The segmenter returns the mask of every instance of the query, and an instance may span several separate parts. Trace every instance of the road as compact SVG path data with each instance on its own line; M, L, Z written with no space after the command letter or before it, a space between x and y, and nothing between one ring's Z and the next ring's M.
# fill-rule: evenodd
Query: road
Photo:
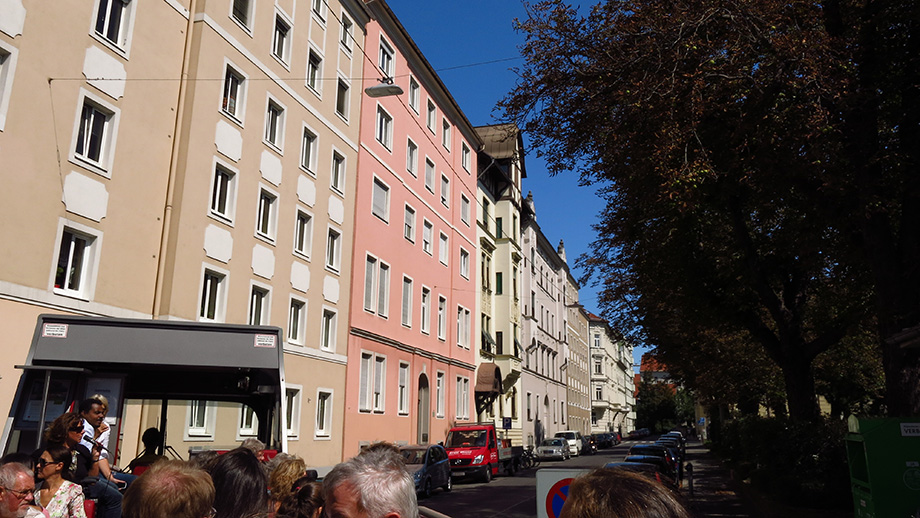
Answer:
M429 498L420 500L418 504L454 518L464 518L468 517L485 518L497 517L508 518L533 518L537 513L535 469L529 469L512 477L504 476L495 477L490 483L477 482L473 483L455 480L452 493L448 493L438 490ZM609 462L622 460L630 446L636 443L650 441L626 441L613 448L599 450L597 454L572 458L566 461L543 461L538 468L563 468L567 469L594 468Z

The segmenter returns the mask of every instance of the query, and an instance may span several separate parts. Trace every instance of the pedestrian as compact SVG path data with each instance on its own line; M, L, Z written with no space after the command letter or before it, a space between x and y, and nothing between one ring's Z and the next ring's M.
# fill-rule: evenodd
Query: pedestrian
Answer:
M570 485L566 500L560 512L559 518L692 518L689 513L678 499L674 492L654 480L628 470L621 469L599 468L574 479Z
M35 488L34 483L33 472L20 463L14 462L0 466L0 518L24 518L33 502Z
M70 449L63 445L50 445L43 451L37 463L37 469L35 474L41 481L34 494L35 504L43 509L47 518L86 518L84 507L84 496L81 486L63 477L69 475L72 456Z
M209 475L204 471L180 460L161 460L150 466L131 486L125 493L123 518L204 518L214 516L215 487Z
M324 502L322 492L322 483L312 480L312 476L308 477L303 477L295 481L291 491L288 495L281 503L276 515L277 518L321 518L324 507Z
M334 467L323 480L323 497L325 501L325 517L330 518L418 518L419 514L414 483L410 474L406 471L404 461L395 445L377 444L368 448L353 458Z
M306 464L302 458L295 456L288 456L277 462L273 462L269 477L270 508L276 511L281 504L292 492L295 481L303 477L306 471Z
M217 457L210 470L216 493L214 505L217 518L250 518L254 516L267 516L269 512L267 493L268 489L267 475L256 457L250 449L237 448Z

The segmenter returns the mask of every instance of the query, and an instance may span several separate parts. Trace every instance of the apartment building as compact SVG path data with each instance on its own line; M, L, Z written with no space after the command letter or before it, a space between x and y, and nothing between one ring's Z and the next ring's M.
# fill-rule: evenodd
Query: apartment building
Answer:
M522 285L524 299L522 323L523 365L521 378L524 395L524 441L526 445L539 444L545 437L552 437L556 431L569 429L567 377L565 368L567 315L565 304L565 286L566 272L565 263L545 236L537 223L533 197L530 192L522 203L521 222L523 262Z
M483 150L479 153L478 198L479 208L478 229L480 260L479 293L479 311L481 323L481 338L477 353L477 369L482 378L477 378L476 396L478 420L504 424L504 419L510 419L512 425L501 433L517 447L523 444L522 394L521 380L523 347L520 340L522 311L521 298L521 274L523 258L519 225L521 210L521 183L526 174L522 133L514 124L500 124L475 128L483 142Z
M352 283L357 289L352 299L348 337L348 363L343 456L350 457L372 441L385 440L402 444L440 442L452 424L476 419L473 390L476 381L475 356L477 281L476 190L477 153L482 143L443 83L383 0L366 3L372 20L367 23L362 88L391 81L402 90L398 95L362 98L358 162Z
M610 327L608 322L599 316L588 313L591 365L592 406L591 423L592 433L609 432L617 432L624 434L634 429L636 416L635 411L635 374L633 368L633 347Z
M591 433L591 408L589 361L589 329L587 313L579 301L579 286L566 265L564 300L567 313L566 328L566 357L564 366L566 373L568 396L568 413L569 429L580 431L584 436ZM557 251L561 259L565 260L564 244L560 241Z
M346 348L359 131L364 28L369 18L363 3L352 1L154 0L145 2L0 0L0 152L2 156L4 239L20 246L4 250L0 268L0 315L7 327L11 362L3 365L0 401L11 401L18 373L11 368L25 357L36 315L43 312L269 325L284 328L287 416L284 424L291 450L315 467L330 466L341 460L345 394ZM183 400L169 404L168 443L176 449L230 447L255 434L258 419L247 406ZM140 433L148 426L158 426L159 401L125 401L122 455L135 454Z

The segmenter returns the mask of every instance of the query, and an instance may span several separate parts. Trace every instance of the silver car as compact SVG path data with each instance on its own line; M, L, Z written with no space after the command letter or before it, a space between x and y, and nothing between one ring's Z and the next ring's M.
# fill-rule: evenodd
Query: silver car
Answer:
M567 460L570 456L568 443L565 439L557 438L553 438L551 439L544 439L540 446L536 448L536 456L542 460Z

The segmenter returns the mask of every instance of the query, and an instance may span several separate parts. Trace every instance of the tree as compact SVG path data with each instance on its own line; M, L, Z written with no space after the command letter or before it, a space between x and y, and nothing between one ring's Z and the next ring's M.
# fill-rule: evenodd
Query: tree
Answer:
M653 431L659 431L673 427L678 421L674 387L668 384L656 383L646 380L641 380L639 388L636 406L636 424L638 428L648 428Z
M505 115L525 129L554 174L576 167L584 184L597 183L609 202L596 227L599 236L581 263L602 282L604 315L620 325L635 325L633 335L666 350L684 338L683 325L725 336L748 335L781 370L791 418L807 421L816 418L814 360L864 324L873 293L882 337L895 327L920 321L920 269L907 267L920 256L920 205L916 166L917 107L898 99L916 96L920 81L908 82L897 66L918 58L906 50L917 44L910 3L802 2L715 0L604 2L584 16L560 0L547 0L529 5L529 17L517 26L526 36L519 86L500 103ZM897 412L920 411L920 365L915 354L885 347L889 407ZM866 70L867 55L899 87L897 95L879 92L880 74ZM892 396L895 385L908 394L903 402ZM884 281L899 274L909 288ZM906 136L915 147L907 153ZM904 215L916 213L917 224ZM895 124L910 123L909 131Z

